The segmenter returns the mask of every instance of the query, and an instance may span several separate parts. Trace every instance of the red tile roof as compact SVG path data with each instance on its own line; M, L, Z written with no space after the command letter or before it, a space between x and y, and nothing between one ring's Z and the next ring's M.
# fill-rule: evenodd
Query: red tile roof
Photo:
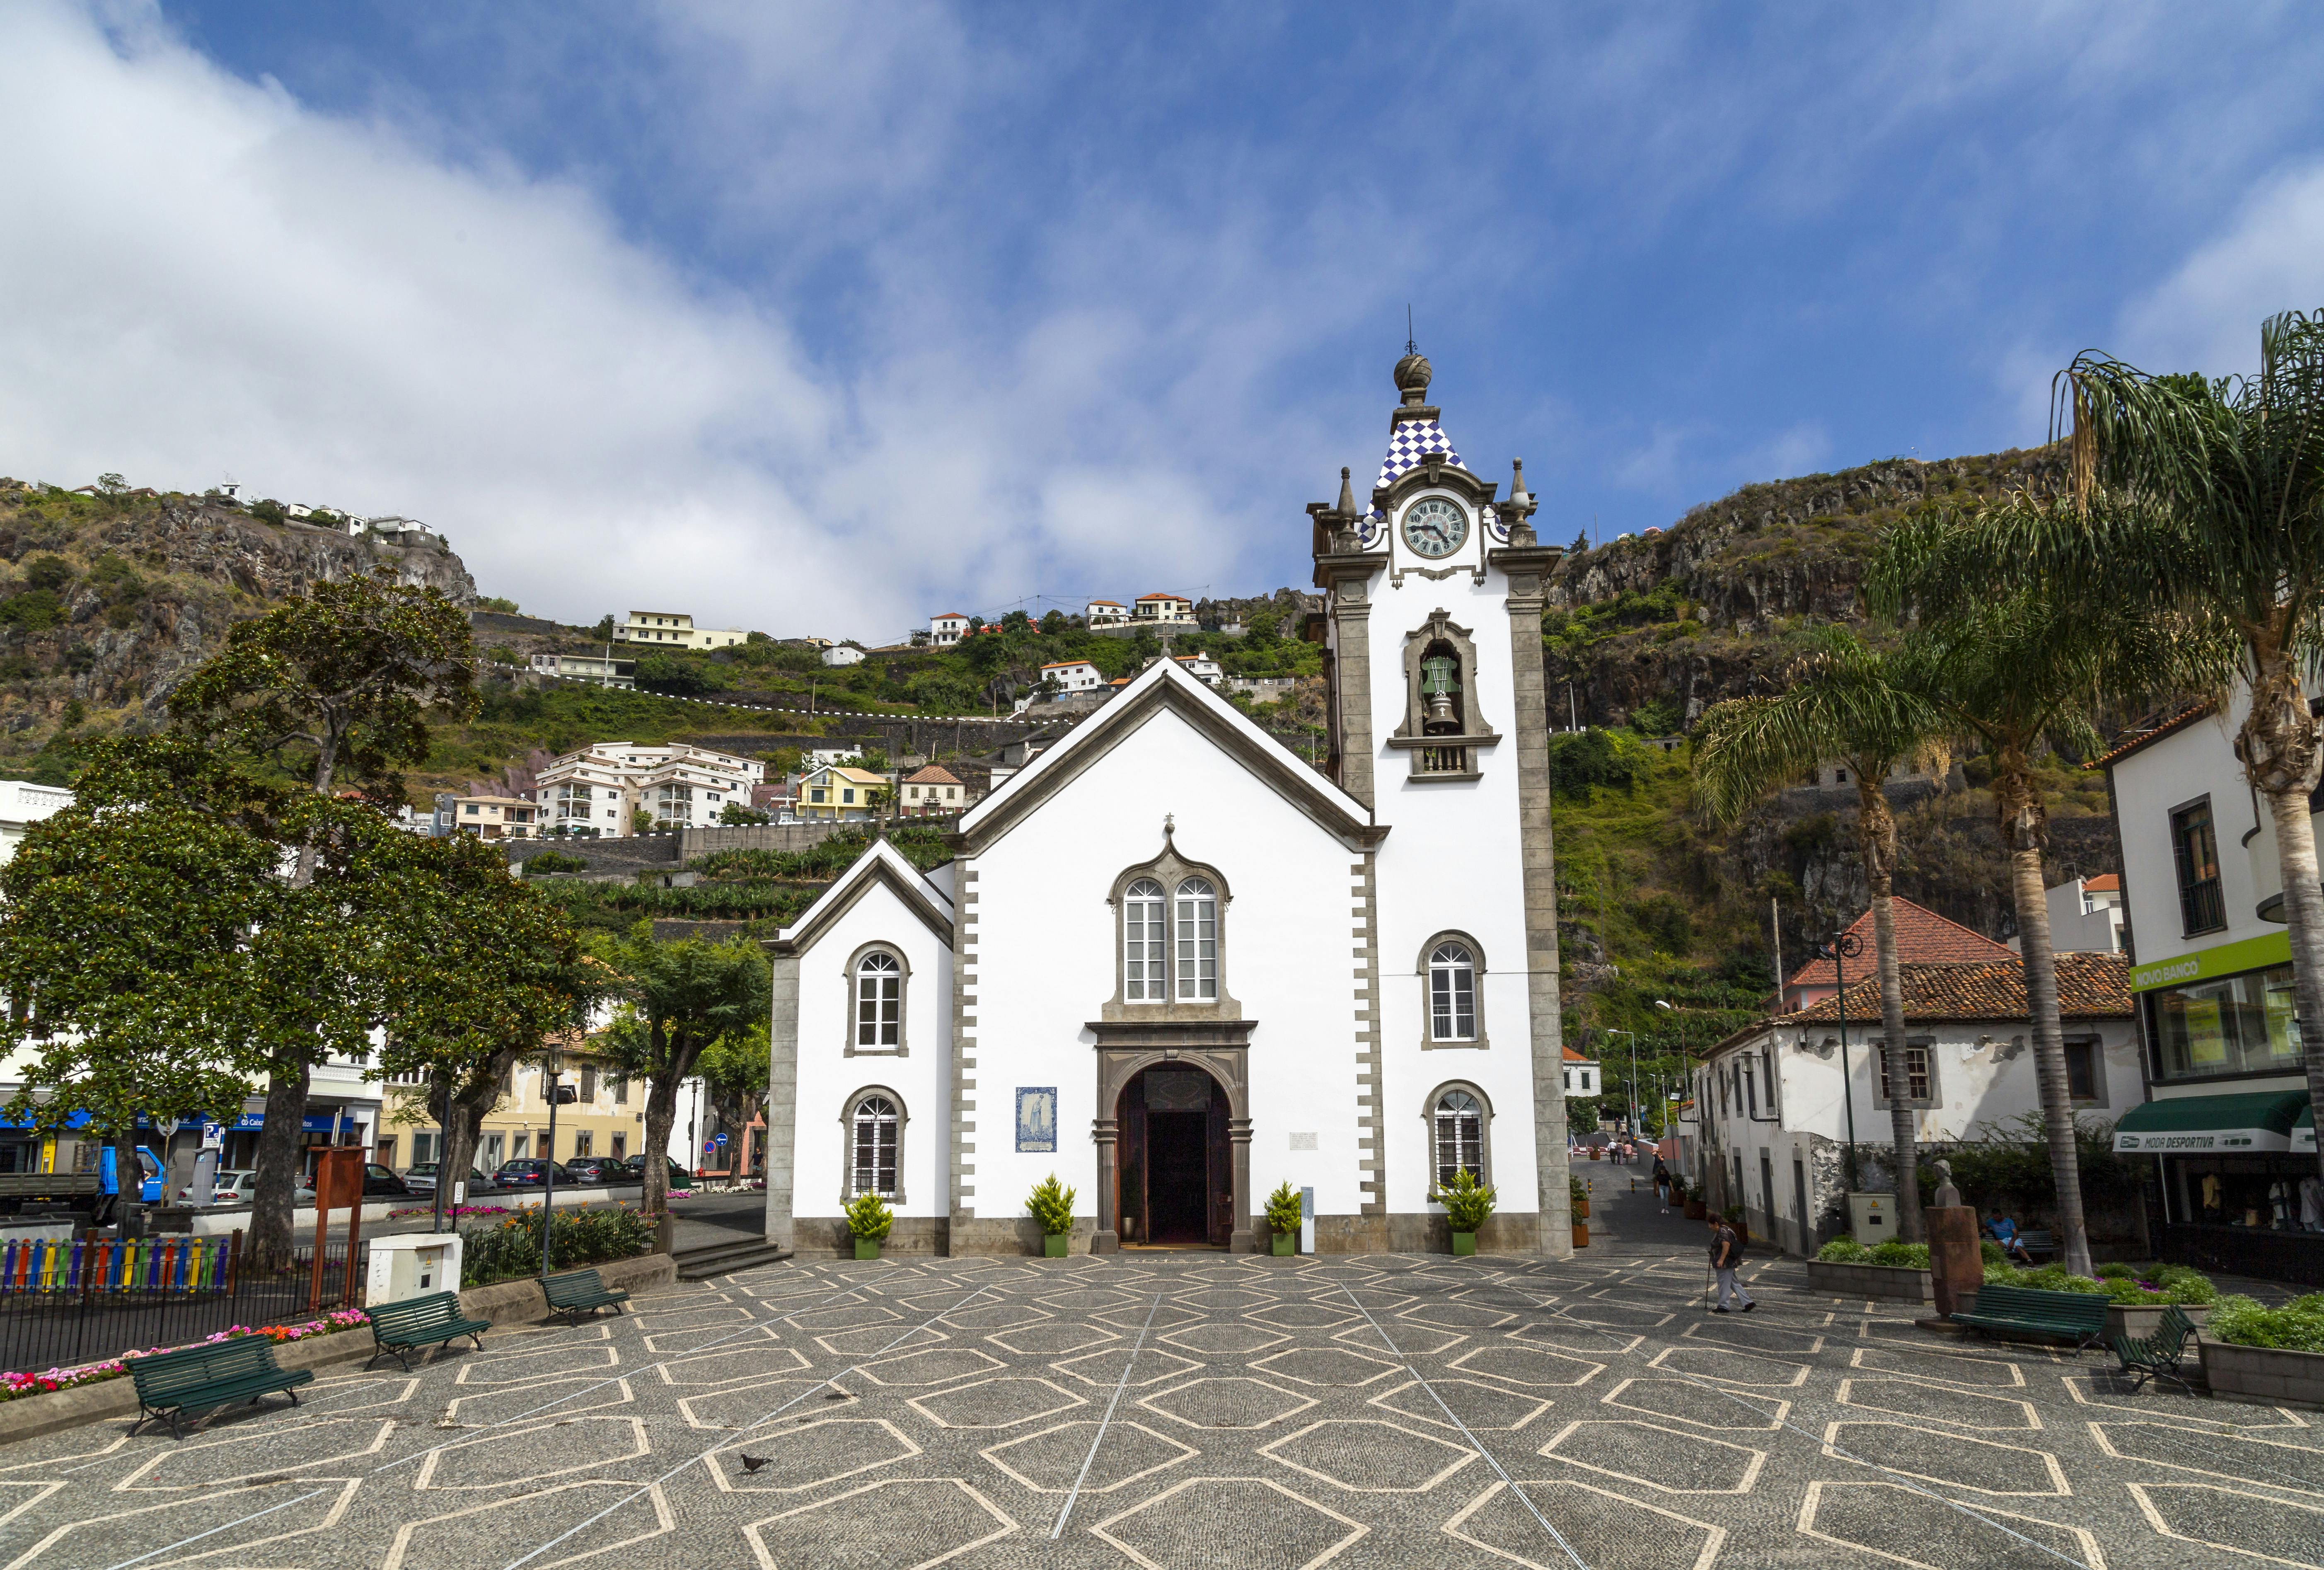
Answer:
M2174 733L2199 719L2215 712L2216 705L2208 699L2200 700L2157 724L2136 734L2124 736L2113 749L2081 765L2086 771L2106 768L2126 755Z
M2120 874L2108 873L2085 879L2083 884L2085 891L2102 892L2121 891Z
M2006 961L1987 964L1907 964L1901 968L1906 1020L2025 1020L2028 1013L2022 966L2014 956ZM2055 956L2061 1017L2071 1019L2126 1018L2133 1012L2126 956L2070 950ZM1851 1024L1877 1023L1881 1008L1877 977L1870 976L1849 985L1846 999L1847 1018ZM1775 1023L1837 1021L1840 1017L1836 1000L1829 997L1803 1011L1779 1017Z
M919 784L957 785L961 783L957 777L940 766L929 763L905 778L904 783Z
M1591 1063L1596 1061L1577 1051L1569 1045L1563 1048L1563 1061L1570 1063Z
M1899 963L1909 964L1970 963L2007 960L2015 963L2015 954L2005 946L1899 897L1892 901ZM1788 986L1835 986L1838 981L1834 961L1818 958L1799 968L1789 979ZM1875 963L1874 922L1869 909L1847 931L1861 939L1864 953L1848 970L1869 974Z

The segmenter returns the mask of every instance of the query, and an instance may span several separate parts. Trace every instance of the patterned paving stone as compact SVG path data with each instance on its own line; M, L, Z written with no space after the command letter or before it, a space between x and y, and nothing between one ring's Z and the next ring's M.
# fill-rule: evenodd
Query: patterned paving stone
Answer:
M1221 1570L1305 1569L1322 1564L1367 1534L1368 1527L1270 1478L1226 1478L1178 1482L1155 1498L1107 1519L1093 1532L1148 1570L1198 1564Z
M496 1328L486 1345L316 1380L300 1405L236 1409L186 1439L113 1422L0 1447L0 1570L456 1570L599 1564L624 1570L930 1565L973 1570L1333 1565L1335 1570L1467 1570L1488 1564L1691 1570L1964 1570L2100 1563L2120 1569L2324 1562L2324 1419L2116 1381L2105 1357L1932 1338L1899 1315L1810 1295L1800 1266L1753 1255L1746 1270L1763 1307L1748 1319L1704 1313L1696 1228L1663 1248L1602 1191L1607 1226L1577 1261L1427 1257L1287 1259L1211 1254L785 1264L649 1298L596 1325Z
M1474 1450L1466 1445L1384 1420L1332 1419L1308 1426L1260 1448L1258 1453L1305 1474L1351 1492L1416 1493L1430 1491L1479 1459Z

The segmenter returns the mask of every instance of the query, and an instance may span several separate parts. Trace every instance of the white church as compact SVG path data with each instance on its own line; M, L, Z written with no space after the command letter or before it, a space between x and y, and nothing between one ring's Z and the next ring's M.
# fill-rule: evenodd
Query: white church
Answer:
M1568 1255L1571 1246L1541 616L1557 549L1538 542L1519 466L1505 498L1461 462L1427 398L1429 362L1411 352L1397 364L1388 453L1368 505L1356 501L1343 468L1337 503L1309 505L1330 708L1330 758L1323 772L1269 737L1171 660L1162 659L960 820L953 860L923 874L885 843L875 844L792 926L774 938L767 1235L810 1258L851 1249L843 1205L866 1190L887 1196L897 1215L890 1252L1038 1253L1027 1194L1052 1172L1077 1192L1074 1250L1267 1249L1264 1197L1280 1183L1312 1191L1317 1251L1445 1251L1449 1231L1432 1190L1466 1167L1499 1192L1480 1251Z

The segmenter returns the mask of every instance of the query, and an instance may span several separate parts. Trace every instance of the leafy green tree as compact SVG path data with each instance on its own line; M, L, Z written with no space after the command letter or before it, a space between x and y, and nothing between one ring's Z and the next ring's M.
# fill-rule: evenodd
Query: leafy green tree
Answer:
M482 1122L496 1103L514 1063L536 1055L553 1039L577 1039L592 1008L613 985L613 971L587 955L561 909L511 876L500 850L469 835L437 839L401 835L371 863L374 881L392 890L393 919L380 927L390 974L381 1006L386 1038L374 1073L381 1077L423 1076L427 1107L438 1115L448 1102L438 1187L444 1195L472 1168Z
M1872 910L1887 1071L1894 1086L1908 1084L1901 976L1895 936L1893 882L1897 855L1897 830L1882 787L1893 770L1907 762L1932 762L1942 758L1948 719L1930 696L1932 682L1927 651L1913 644L1895 651L1879 650L1843 629L1826 628L1812 635L1810 650L1792 666L1781 693L1728 700L1705 712L1696 734L1694 769L1697 786L1713 813L1730 823L1765 796L1800 780L1822 762L1839 760L1849 767L1858 795L1857 834ZM1909 1175L1916 1169L1915 1112L1901 1094L1891 1101L1897 1170ZM1916 1196L1899 1192L1900 1232L1908 1241L1923 1241L1923 1223Z
M738 939L716 945L692 938L666 942L652 938L650 923L641 923L624 938L605 947L601 956L615 974L614 986L627 1004L603 1038L610 1057L622 1074L648 1084L645 1111L645 1209L658 1214L667 1207L667 1167L654 1157L668 1150L680 1085L696 1072L701 1056L724 1038L746 1038L767 1020L771 1007L769 962L754 945Z
M2076 1275L2091 1271L2043 863L2049 842L2047 806L2035 760L2045 744L2089 757L2102 748L2087 715L2101 703L2135 701L2174 667L2180 650L2161 622L2122 598L2088 606L2014 575L1985 580L1982 596L1961 595L1956 546L1976 555L1978 521L1941 514L1914 521L1887 534L1876 555L1869 580L1874 608L1886 615L1919 614L1935 650L1932 694L1958 734L1976 738L1990 759L1998 827L2007 854L2055 1191L2062 1261Z
M1053 609L1044 615L1040 623L1040 630L1045 635L1055 636L1062 634L1068 630L1067 618L1062 611Z
M2301 683L2324 658L2324 312L2292 311L2262 323L2257 374L2210 383L2188 375L2152 376L2099 352L2080 355L2057 378L2061 412L2071 411L2071 494L2054 503L2018 495L1989 512L1951 557L1979 585L2010 575L2091 611L2122 605L2167 618L2182 670L2222 699L2242 685L2251 699L2236 741L2248 781L2268 805L2276 836L2300 1019L2324 1020L2324 891L2309 799L2324 772L2324 734ZM2306 1067L2311 1101L2324 1116L2324 1030L2307 1033Z
M166 1129L184 1116L236 1116L267 1046L263 967L279 956L254 937L272 933L284 916L272 827L283 794L239 778L204 750L176 741L143 739L100 743L69 807L30 828L15 857L0 870L0 993L14 1002L0 1020L0 1057L20 1054L20 1086L6 1110L13 1119L54 1133L78 1112L114 1148L124 1178L136 1174L139 1115Z
M384 569L371 576L325 583L229 630L226 645L169 696L168 709L187 733L277 762L306 778L317 796L329 799L345 778L365 782L387 797L401 796L400 769L427 757L431 712L457 722L475 711L472 645L465 613L438 590L402 583ZM271 1066L254 1202L252 1245L262 1261L286 1257L290 1250L297 1143L303 1124L309 1072L321 1057L321 1035L293 1030L280 1035L281 1050ZM352 970L341 970L337 984L290 995L294 1020L300 995L329 1000L328 1012L356 1006L361 985ZM296 848L294 887L313 882L322 843L311 834L284 841Z
M748 1031L721 1036L697 1058L696 1074L703 1079L708 1096L723 1124L737 1130L745 1128L757 1117L768 1094L770 1076L770 1020L762 1019Z

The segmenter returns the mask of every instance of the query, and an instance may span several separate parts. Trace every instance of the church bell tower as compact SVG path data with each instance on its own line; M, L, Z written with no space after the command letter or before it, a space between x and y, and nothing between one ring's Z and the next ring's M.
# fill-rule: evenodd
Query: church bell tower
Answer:
M1388 829L1365 873L1372 1005L1370 1039L1375 1196L1390 1229L1425 1207L1430 1170L1410 1171L1409 1104L1465 1062L1473 1090L1491 1100L1502 1174L1532 1168L1540 1251L1562 1257L1571 1250L1542 621L1547 582L1563 552L1538 540L1531 522L1537 506L1516 459L1507 495L1463 465L1428 396L1433 367L1411 343L1392 371L1399 402L1389 412L1388 445L1368 499L1358 499L1345 468L1335 503L1310 504L1315 585L1323 593L1331 777ZM1427 947L1451 933L1476 956L1487 1018L1473 1039L1449 1044L1416 1033L1398 996L1425 980ZM1509 1159L1510 1141L1531 1146L1531 1161ZM1518 1197L1498 1180L1508 1210Z

